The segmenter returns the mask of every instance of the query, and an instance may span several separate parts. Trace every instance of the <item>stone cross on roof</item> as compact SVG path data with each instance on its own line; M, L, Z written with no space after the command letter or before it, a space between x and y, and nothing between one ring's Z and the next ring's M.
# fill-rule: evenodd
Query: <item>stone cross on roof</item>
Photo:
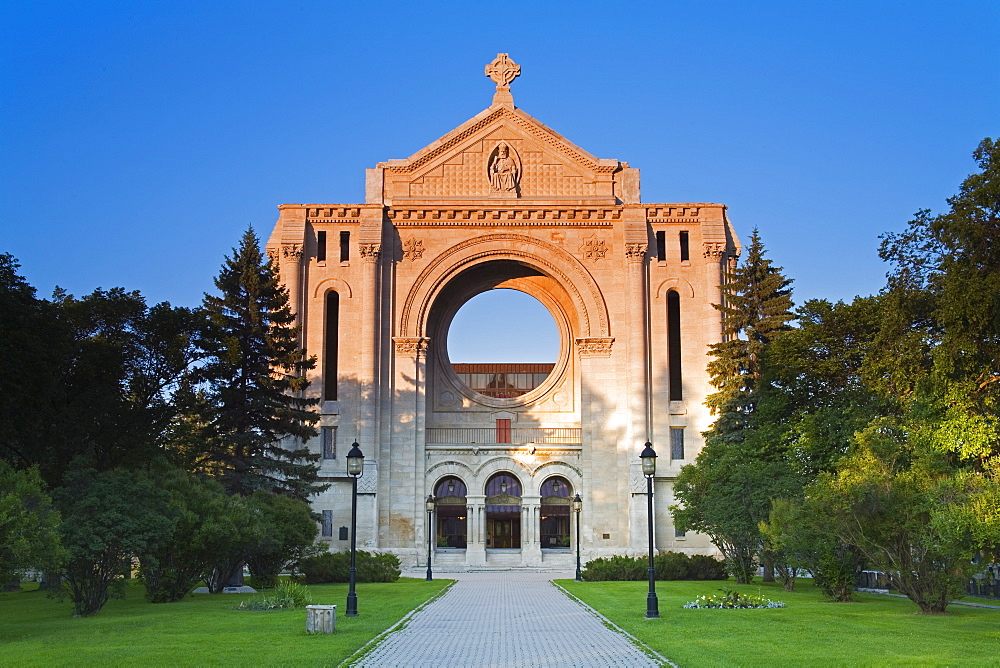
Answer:
M513 99L510 90L510 83L520 75L520 66L510 59L507 53L498 53L496 58L485 67L485 74L497 84L493 104L513 104Z

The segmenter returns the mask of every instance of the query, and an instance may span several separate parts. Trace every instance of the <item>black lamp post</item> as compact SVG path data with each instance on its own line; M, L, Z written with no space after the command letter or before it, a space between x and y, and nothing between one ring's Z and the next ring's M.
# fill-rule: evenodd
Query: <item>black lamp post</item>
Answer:
M425 502L425 506L428 517L428 537L427 568L426 581L432 581L433 579L431 559L432 555L433 525L433 521L432 517L435 509L435 499L433 495L429 494Z
M572 507L576 517L576 570L575 579L577 582L582 581L580 547L580 516L583 503L579 493L576 493L572 501Z
M363 473L363 462L364 456L356 440L347 455L347 472L352 478L352 505L351 528L351 553L349 573L349 591L347 597L346 617L358 617L357 602L357 596L355 591L356 573L356 537L357 515L357 480Z
M658 607L658 601L655 591L655 576L653 551L654 547L653 520L653 481L656 465L656 454L650 442L646 442L643 450L640 455L642 466L642 472L647 480L647 494L648 508L647 512L649 545L649 566L648 570L649 584L649 591L647 599L646 619L659 618Z

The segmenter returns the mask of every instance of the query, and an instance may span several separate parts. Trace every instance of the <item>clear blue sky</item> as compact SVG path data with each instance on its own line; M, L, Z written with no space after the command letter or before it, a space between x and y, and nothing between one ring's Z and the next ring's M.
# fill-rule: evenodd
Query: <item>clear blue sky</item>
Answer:
M482 69L498 52L508 52L523 68L513 87L515 104L600 158L617 158L641 169L643 200L724 202L741 236L758 226L773 260L795 280L796 302L815 297L845 299L879 290L885 269L875 255L879 233L900 229L918 208L940 209L975 166L970 153L984 136L1000 137L1000 1L940 2L513 2L46 2L4 2L0 12L0 249L20 259L23 274L46 297L57 284L79 296L99 286L138 289L150 300L195 306L248 223L266 240L282 202L362 202L364 169L386 159L406 157L488 106L494 89Z

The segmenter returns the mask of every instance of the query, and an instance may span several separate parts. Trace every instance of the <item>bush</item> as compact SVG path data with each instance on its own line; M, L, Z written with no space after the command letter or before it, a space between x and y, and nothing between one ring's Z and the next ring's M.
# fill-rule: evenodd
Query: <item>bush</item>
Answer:
M302 559L299 568L307 584L336 583L348 582L349 578L350 552L330 552ZM356 582L395 582L399 577L401 572L399 559L394 555L386 553L374 553L358 550L356 554Z
M581 577L586 581L639 581L648 578L648 563L642 558L636 558L620 555L616 555L611 557L594 559L586 563Z
M654 577L658 580L724 580L727 576L724 563L707 555L688 555L676 552L665 552L654 557ZM648 557L632 557L616 555L611 557L591 560L585 566L582 576L585 581L639 581L648 579Z
M696 580L724 580L728 578L725 563L708 555L696 555L689 556L689 576L685 579Z
M241 602L235 609L242 610L255 610L259 611L300 608L310 603L310 597L308 591L303 585L293 582L281 582L276 588L273 596L260 596Z

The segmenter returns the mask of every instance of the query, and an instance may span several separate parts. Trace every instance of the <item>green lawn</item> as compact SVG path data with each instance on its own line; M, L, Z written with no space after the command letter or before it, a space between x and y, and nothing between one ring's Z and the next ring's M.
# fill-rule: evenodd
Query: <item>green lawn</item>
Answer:
M647 582L579 582L560 579L557 583L665 657L682 666L838 666L881 665L932 666L1000 666L1000 610L951 605L944 616L922 616L911 601L874 594L859 594L857 603L827 603L809 580L797 584L795 593L785 593L779 585L754 584L742 586L727 582L656 582L660 619L645 620ZM722 586L746 593L760 593L769 599L785 601L787 608L766 610L684 610L681 605L703 594L717 594Z
M264 612L236 611L231 608L251 595L193 595L178 603L150 604L143 599L143 587L131 583L126 600L111 600L95 617L72 619L72 603L54 601L38 590L0 594L0 664L21 666L62 665L296 665L307 666L336 665L450 584L450 580L427 581L403 577L394 584L357 584L359 617L344 618L347 585L310 585L313 604L337 604L336 632L331 635L310 635L306 633L304 609Z

